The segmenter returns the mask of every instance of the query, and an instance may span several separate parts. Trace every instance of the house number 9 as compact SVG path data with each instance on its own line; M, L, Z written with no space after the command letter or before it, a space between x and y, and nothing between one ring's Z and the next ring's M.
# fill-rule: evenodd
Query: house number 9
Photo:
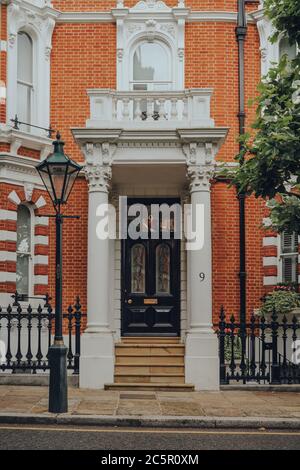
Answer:
M205 273L201 272L199 274L200 281L203 282L205 279Z

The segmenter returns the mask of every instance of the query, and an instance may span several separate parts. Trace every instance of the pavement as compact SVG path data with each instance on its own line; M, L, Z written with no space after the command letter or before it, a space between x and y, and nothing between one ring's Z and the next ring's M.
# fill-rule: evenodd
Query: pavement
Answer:
M204 427L211 428L226 427L255 428L300 429L300 393L292 391L288 392L280 391L246 391L230 390L214 392L148 392L89 390L69 387L68 394L68 413L56 415L48 412L48 387L36 386L12 386L0 385L0 423L12 423L93 425L159 427Z

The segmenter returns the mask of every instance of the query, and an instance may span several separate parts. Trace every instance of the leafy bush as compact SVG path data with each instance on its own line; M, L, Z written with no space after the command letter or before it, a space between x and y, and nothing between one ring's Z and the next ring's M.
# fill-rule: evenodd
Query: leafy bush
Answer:
M268 315L272 315L275 308L276 314L287 314L291 312L295 308L300 307L300 297L298 293L293 290L280 288L273 291L265 297L264 303L260 310L260 314L264 316Z

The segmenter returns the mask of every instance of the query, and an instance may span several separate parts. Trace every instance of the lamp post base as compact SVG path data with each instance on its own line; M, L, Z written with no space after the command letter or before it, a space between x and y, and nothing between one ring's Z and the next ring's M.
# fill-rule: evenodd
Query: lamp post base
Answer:
M68 409L67 376L67 347L63 344L55 344L49 347L48 355L50 366L50 374L49 397L49 406L48 411L54 413L66 413Z

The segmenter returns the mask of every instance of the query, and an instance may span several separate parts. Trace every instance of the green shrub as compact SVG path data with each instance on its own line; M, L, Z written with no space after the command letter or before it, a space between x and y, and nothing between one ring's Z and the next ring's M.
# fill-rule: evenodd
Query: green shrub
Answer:
M275 290L268 294L265 298L264 303L260 309L260 314L265 316L268 315L272 315L275 308L276 314L287 314L291 312L295 308L300 307L300 297L298 293L292 290Z

